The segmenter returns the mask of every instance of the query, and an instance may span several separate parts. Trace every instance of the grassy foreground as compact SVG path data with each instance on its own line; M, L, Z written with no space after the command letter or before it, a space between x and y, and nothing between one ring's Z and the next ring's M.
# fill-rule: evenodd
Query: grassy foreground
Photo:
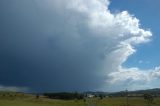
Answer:
M32 95L20 93L0 93L0 106L88 106L86 101L85 103L83 100L60 100L50 99L43 97L42 96L37 99L35 95Z
M62 100L48 99L44 97L41 96L41 97L37 99L35 95L26 94L20 93L6 93L1 92L0 95L0 106L124 106L126 103L126 98L122 97L110 98L105 98L101 100L96 98L88 99L86 101L82 100ZM128 101L130 105L131 106L148 106L148 105L144 99L142 98L129 98ZM160 106L160 98L155 98L154 101L155 102L151 105L150 106Z

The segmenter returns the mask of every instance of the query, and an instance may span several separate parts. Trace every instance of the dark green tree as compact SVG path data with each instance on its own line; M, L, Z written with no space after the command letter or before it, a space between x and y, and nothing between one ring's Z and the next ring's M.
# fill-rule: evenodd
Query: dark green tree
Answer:
M99 94L99 98L102 99L105 97L103 94Z
M152 104L154 100L153 96L150 94L144 94L144 99L147 101L148 105Z
M36 99L39 99L39 94L36 94Z

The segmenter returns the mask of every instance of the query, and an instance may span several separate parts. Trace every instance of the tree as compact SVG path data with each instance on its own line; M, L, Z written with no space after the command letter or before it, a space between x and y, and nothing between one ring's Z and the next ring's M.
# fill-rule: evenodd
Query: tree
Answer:
M154 100L153 96L150 94L144 94L144 99L147 101L148 105L152 104Z
M36 99L39 99L39 94L36 94Z
M99 94L100 99L103 99L105 96L103 94Z

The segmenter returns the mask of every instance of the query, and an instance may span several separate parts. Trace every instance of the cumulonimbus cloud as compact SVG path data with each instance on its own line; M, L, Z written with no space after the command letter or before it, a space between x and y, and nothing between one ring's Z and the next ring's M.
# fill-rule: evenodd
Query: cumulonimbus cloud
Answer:
M159 75L156 73L160 71L158 70L146 70L144 71L137 68L123 68L122 65L128 58L131 55L136 52L135 45L148 42L149 41L152 34L148 29L148 31L141 28L140 29L140 24L138 19L132 15L130 15L127 11L123 11L115 14L112 14L108 8L109 4L109 0L94 0L91 2L87 0L79 0L73 1L71 0L71 2L66 4L66 8L70 10L72 10L79 14L84 15L86 19L85 20L85 25L89 30L89 35L86 35L91 37L96 37L99 39L103 39L105 46L100 49L104 56L104 60L106 61L106 65L104 69L106 70L107 75L105 76L109 77L113 77L109 81L113 84L119 83L119 81L124 81L124 83L129 80L132 82L136 83L150 81ZM80 34L79 36L84 36ZM153 74L150 76L151 72Z
M152 80L159 77L159 70L155 69L151 70L141 70L137 68L126 68L121 65L136 51L135 46L140 44L149 42L152 35L151 31L141 28L139 21L137 18L125 11L117 13L111 13L109 9L108 9L110 2L109 0L42 0L32 0L24 1L17 0L12 5L12 10L6 12L14 11L16 15L10 14L9 16L17 21L8 26L11 29L17 30L18 32L11 31L5 35L7 37L0 37L7 42L1 42L7 46L3 46L5 53L7 48L9 55L17 58L13 65L16 71L12 73L19 73L20 78L24 80L19 81L19 79L12 82L13 84L27 86L40 91L47 90L55 90L59 91L68 90L83 90L108 89L113 86L117 86L123 89L127 88L128 85L123 86L126 82L133 82L129 86ZM12 72L4 68L6 75ZM18 75L14 74L9 77L12 79ZM4 24L8 23L6 18ZM12 24L17 24L14 28ZM14 39L6 40L10 37ZM19 67L20 63L24 67ZM4 82L3 83L10 83L10 81ZM6 33L4 29L2 33Z

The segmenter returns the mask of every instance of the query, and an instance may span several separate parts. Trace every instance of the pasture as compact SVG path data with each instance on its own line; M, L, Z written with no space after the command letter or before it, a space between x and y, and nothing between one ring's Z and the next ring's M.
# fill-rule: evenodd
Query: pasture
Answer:
M17 93L7 92L9 93L3 92L1 92L0 95L0 106L126 106L126 98L124 97L115 97L109 98L107 97L102 99L96 98L87 98L84 100L76 100L78 99L72 100L65 100L49 99L45 97L41 96L38 98L36 98L36 95L29 94ZM129 106L149 106L145 100L143 98L135 97L130 97L129 99L128 97L128 102ZM154 101L150 106L160 106L160 98L154 98Z

